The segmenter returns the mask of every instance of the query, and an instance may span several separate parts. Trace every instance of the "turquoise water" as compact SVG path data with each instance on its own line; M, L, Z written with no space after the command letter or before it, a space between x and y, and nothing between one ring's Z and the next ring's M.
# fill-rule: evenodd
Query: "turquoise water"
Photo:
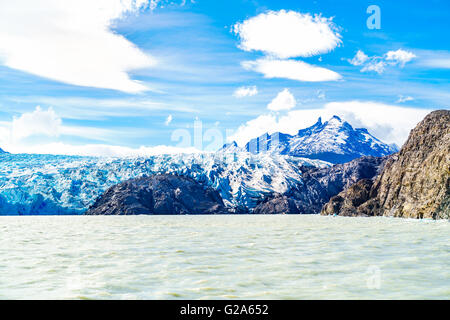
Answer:
M450 223L446 221L426 221L385 218L351 218L296 215L292 216L120 216L116 217L94 216L0 217L0 299L215 299L400 299L425 298L450 299Z

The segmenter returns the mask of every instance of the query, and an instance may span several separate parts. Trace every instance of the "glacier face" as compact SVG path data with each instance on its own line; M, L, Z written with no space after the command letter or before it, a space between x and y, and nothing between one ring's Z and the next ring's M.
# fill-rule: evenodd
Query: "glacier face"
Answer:
M277 132L272 134L265 134L257 138L250 140L242 150L256 154L268 152L313 159L318 159L336 164L339 163L344 163L363 156L371 156L382 157L397 152L399 148L384 143L372 135L365 128L354 128L347 122L334 115L331 119L323 123L320 117L313 126L298 131L297 135L291 135ZM224 146L221 151L226 152L230 151L235 152L240 149L234 142Z
M266 195L275 192L282 193L302 182L300 166L329 167L329 162L287 156L266 154L255 155L244 153L234 153L164 155L141 158L106 158L24 154L0 154L0 215L61 214L81 214L108 188L118 183L132 178L159 173L170 173L188 176L217 190L221 195L227 207L236 208L236 212L255 207L257 202Z

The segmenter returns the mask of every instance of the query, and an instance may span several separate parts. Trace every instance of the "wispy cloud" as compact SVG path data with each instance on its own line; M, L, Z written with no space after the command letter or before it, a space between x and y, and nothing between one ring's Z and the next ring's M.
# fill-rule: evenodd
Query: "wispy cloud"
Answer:
M8 97L7 99L16 103L25 103L38 104L55 107L61 117L73 119L101 119L105 117L121 117L125 116L130 117L140 117L144 115L151 115L157 112L161 112L173 111L187 113L191 113L197 110L194 108L176 104L170 104L151 100L147 98L134 97L129 99L119 98L116 99L102 98L62 97L30 96L26 97Z
M372 60L366 64L364 66L361 70L361 72L368 72L372 71L378 73L378 74L382 74L385 70L386 66L386 64L384 61L376 59L374 59Z
M246 69L255 71L264 75L265 78L282 78L300 81L309 82L334 81L341 79L341 76L337 73L331 70L306 63L302 61L290 60L282 60L276 59L265 58L254 61L243 61L242 66Z
M395 51L388 51L385 56L385 60L390 63L394 65L399 65L400 67L404 67L406 63L417 57L414 53L400 49L399 49Z
M450 58L440 58L436 59L430 59L423 61L422 65L430 68L443 69L450 69Z
M166 118L165 123L166 127L167 126L172 122L173 118L173 117L174 116L170 115Z
M153 8L157 5L157 1L135 0L67 0L63 2L48 0L36 1L30 0L0 1L0 54L3 58L1 61L5 66L61 82L75 85L118 90L133 93L144 91L148 89L142 82L130 79L128 72L137 69L150 67L156 63L155 59L146 54L135 45L123 37L111 31L111 27L114 21L129 13L134 13L147 6Z
M141 136L142 132L133 128L118 128L114 129L80 126L76 126L64 125L62 120L55 112L52 108L44 109L38 106L34 111L25 113L9 122L7 121L0 122L0 146L11 153L26 153L49 154L96 156L106 156L119 157L128 156L132 157L139 156L146 156L165 153L169 154L178 153L195 153L200 151L192 147L179 147L162 145L151 147L147 146L143 146L136 148L125 147L107 143L113 140L116 141L118 136ZM63 137L71 137L82 138L90 140L106 142L106 143L71 144L60 140ZM38 136L39 140L32 139L28 142L28 138L33 138ZM171 114L167 120L172 120ZM43 139L46 137L50 139Z
M359 50L358 50L354 57L350 60L349 61L352 65L357 66L363 65L369 58L363 51Z
M414 98L410 96L406 96L400 95L399 96L396 102L398 103L402 103L410 101L413 101L414 99Z
M359 50L357 52L353 58L346 61L355 66L361 66L361 72L368 72L372 71L381 74L385 71L387 66L398 66L402 69L405 65L405 64L418 57L415 54L409 51L399 49L395 51L389 51L382 56L371 56L366 55L363 51Z
M258 94L258 91L256 86L245 86L237 88L233 94L234 97L238 98L249 97L254 96Z
M5 150L14 153L25 153L42 154L65 155L91 156L102 157L144 157L163 154L183 154L201 153L198 149L192 147L188 148L184 148L162 145L151 147L142 146L138 148L125 147L116 145L100 144L95 144L75 145L59 142L55 143L52 143L29 146L14 146Z
M450 51L434 50L417 50L420 56L420 58L417 62L417 66L424 67L428 69L450 69Z

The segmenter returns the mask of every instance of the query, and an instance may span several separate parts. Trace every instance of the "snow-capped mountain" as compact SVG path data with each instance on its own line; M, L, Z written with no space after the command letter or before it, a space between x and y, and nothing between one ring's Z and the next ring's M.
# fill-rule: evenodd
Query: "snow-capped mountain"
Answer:
M303 175L305 167L330 167L332 163L344 162L365 155L383 156L397 151L370 135L366 129L353 129L351 125L335 116L323 124L320 120L311 127L301 130L295 135L278 133L262 136L249 142L243 149L235 143L226 144L218 153L198 154L162 155L145 158L110 158L18 154L0 153L0 214L81 214L108 188L123 181L133 178L160 173L168 173L188 176L199 182L210 186L219 192L226 206L240 212L251 210L265 197L275 193L283 194L304 184Z
M301 183L302 175L302 166L329 167L330 164L322 161L278 155L274 157L269 154L253 155L248 153L232 154L198 154L164 155L145 158L118 158L112 159L88 157L16 154L5 153L0 156L0 215L23 214L81 214L108 188L116 184L129 179L157 173L169 173L188 176L197 181L212 187L219 192L226 206L230 208L235 208L236 212L256 207L257 202L273 192L283 193Z
M219 151L218 149L218 153L237 153L246 152L244 149L239 147L235 141L231 142L233 143L228 143L223 145L223 146Z
M335 115L331 119L323 123L320 117L313 126L298 131L297 135L291 135L278 132L271 134L265 134L257 138L250 140L241 150L255 154L266 153L278 153L284 155L314 159L318 159L336 164L337 163L344 163L363 156L383 156L398 152L398 147L394 145L387 145L369 133L367 129L363 128L354 128L347 122ZM240 148L234 143L225 145L221 152L237 152Z

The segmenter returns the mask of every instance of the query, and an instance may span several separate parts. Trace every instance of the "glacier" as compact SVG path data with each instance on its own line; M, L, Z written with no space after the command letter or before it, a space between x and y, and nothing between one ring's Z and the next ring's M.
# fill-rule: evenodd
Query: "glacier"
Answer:
M0 153L0 215L64 215L83 214L106 189L116 184L129 179L159 173L169 173L188 176L199 182L210 186L219 192L226 206L237 213L254 208L266 195L274 193L283 193L302 183L302 166L327 167L332 166L328 162L285 155L261 154L256 155L244 152L237 153L212 153L161 155L142 158L105 158L74 156Z
M218 191L230 212L241 213L251 212L261 200L276 193L284 194L303 185L302 174L304 167L316 167L323 168L353 160L362 156L382 157L398 151L397 146L389 146L372 135L364 128L353 128L349 123L335 116L322 124L321 118L311 127L299 130L296 136L282 133L266 134L250 141L243 149L234 142L227 144L216 153L206 153L150 156L143 158L110 158L52 155L22 154L10 154L0 149L0 215L71 214L83 214L105 190L114 185L129 179L161 173L168 173L187 176Z

